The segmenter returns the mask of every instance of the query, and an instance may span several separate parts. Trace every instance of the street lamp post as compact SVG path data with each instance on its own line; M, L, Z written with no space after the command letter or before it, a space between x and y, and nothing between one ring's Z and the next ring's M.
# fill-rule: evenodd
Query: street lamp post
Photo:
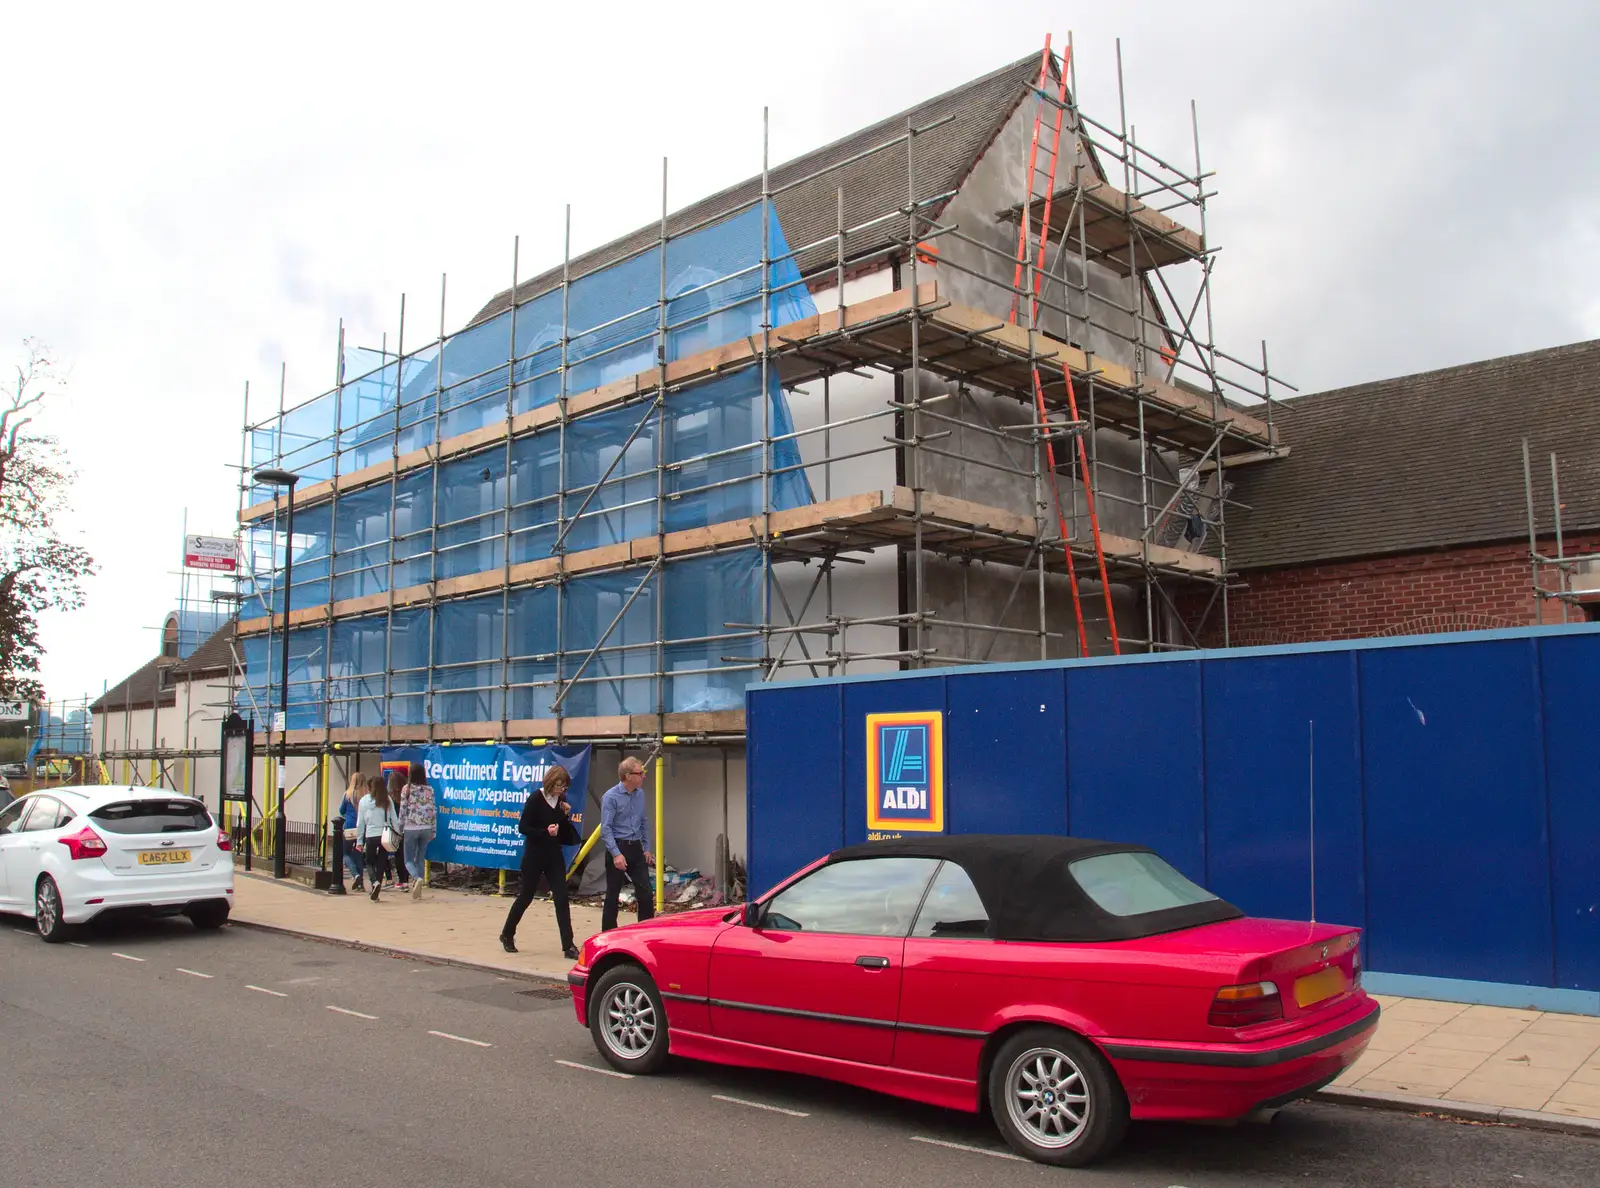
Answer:
M255 472L255 483L287 488L287 504L282 623L282 645L280 675L280 696L279 753L277 787L277 800L274 817L274 878L287 877L285 795L286 781L289 642L289 621L292 586L292 565L295 486L300 476L281 469L265 469Z

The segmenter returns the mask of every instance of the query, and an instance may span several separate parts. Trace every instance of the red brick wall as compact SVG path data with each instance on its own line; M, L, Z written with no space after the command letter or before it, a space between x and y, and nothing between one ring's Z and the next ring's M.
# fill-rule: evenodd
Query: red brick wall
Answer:
M1228 594L1229 643L1237 647L1427 632L1529 625L1538 620L1526 542L1250 572L1239 576ZM1567 553L1600 552L1600 532L1565 539ZM1202 644L1222 645L1220 600L1201 632ZM1204 600L1180 599L1177 604L1193 630L1204 608ZM1553 600L1544 600L1544 621L1561 622L1561 606ZM1544 584L1552 589L1557 579L1553 570L1545 570ZM1553 541L1539 543L1546 556L1555 552ZM1568 615L1575 622L1583 613L1575 608Z

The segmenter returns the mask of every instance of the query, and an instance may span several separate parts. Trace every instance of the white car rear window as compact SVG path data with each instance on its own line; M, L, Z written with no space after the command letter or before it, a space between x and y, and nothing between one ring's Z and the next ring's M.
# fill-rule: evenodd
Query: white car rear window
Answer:
M151 834L198 831L210 827L211 819L203 805L194 800L140 800L112 803L90 814L96 825L112 833L129 834Z

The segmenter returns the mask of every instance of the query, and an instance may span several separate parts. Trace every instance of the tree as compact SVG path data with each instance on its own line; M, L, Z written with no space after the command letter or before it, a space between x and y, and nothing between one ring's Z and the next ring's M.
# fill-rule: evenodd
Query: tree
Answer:
M64 398L65 381L51 352L35 339L24 339L27 362L16 367L14 385L0 390L0 700L43 700L43 689L38 675L44 650L39 638L39 616L47 610L75 610L83 604L83 580L95 572L95 563L85 549L60 538L55 519L65 508L74 474L57 438L25 430L49 404Z

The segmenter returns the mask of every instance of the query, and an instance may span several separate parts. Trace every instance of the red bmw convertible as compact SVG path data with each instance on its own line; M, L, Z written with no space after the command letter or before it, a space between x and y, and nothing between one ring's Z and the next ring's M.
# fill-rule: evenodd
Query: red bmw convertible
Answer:
M757 902L660 917L592 937L569 977L579 1023L586 1023L603 1058L620 1070L641 1074L658 1070L669 1053L710 1062L806 1073L967 1112L988 1108L1009 1144L1022 1156L1072 1167L1092 1162L1118 1144L1130 1119L1226 1119L1285 1104L1330 1082L1363 1053L1380 1011L1360 986L1358 929L1250 917L1196 885L1146 847L1073 838L968 835L876 842L842 848L801 871Z

